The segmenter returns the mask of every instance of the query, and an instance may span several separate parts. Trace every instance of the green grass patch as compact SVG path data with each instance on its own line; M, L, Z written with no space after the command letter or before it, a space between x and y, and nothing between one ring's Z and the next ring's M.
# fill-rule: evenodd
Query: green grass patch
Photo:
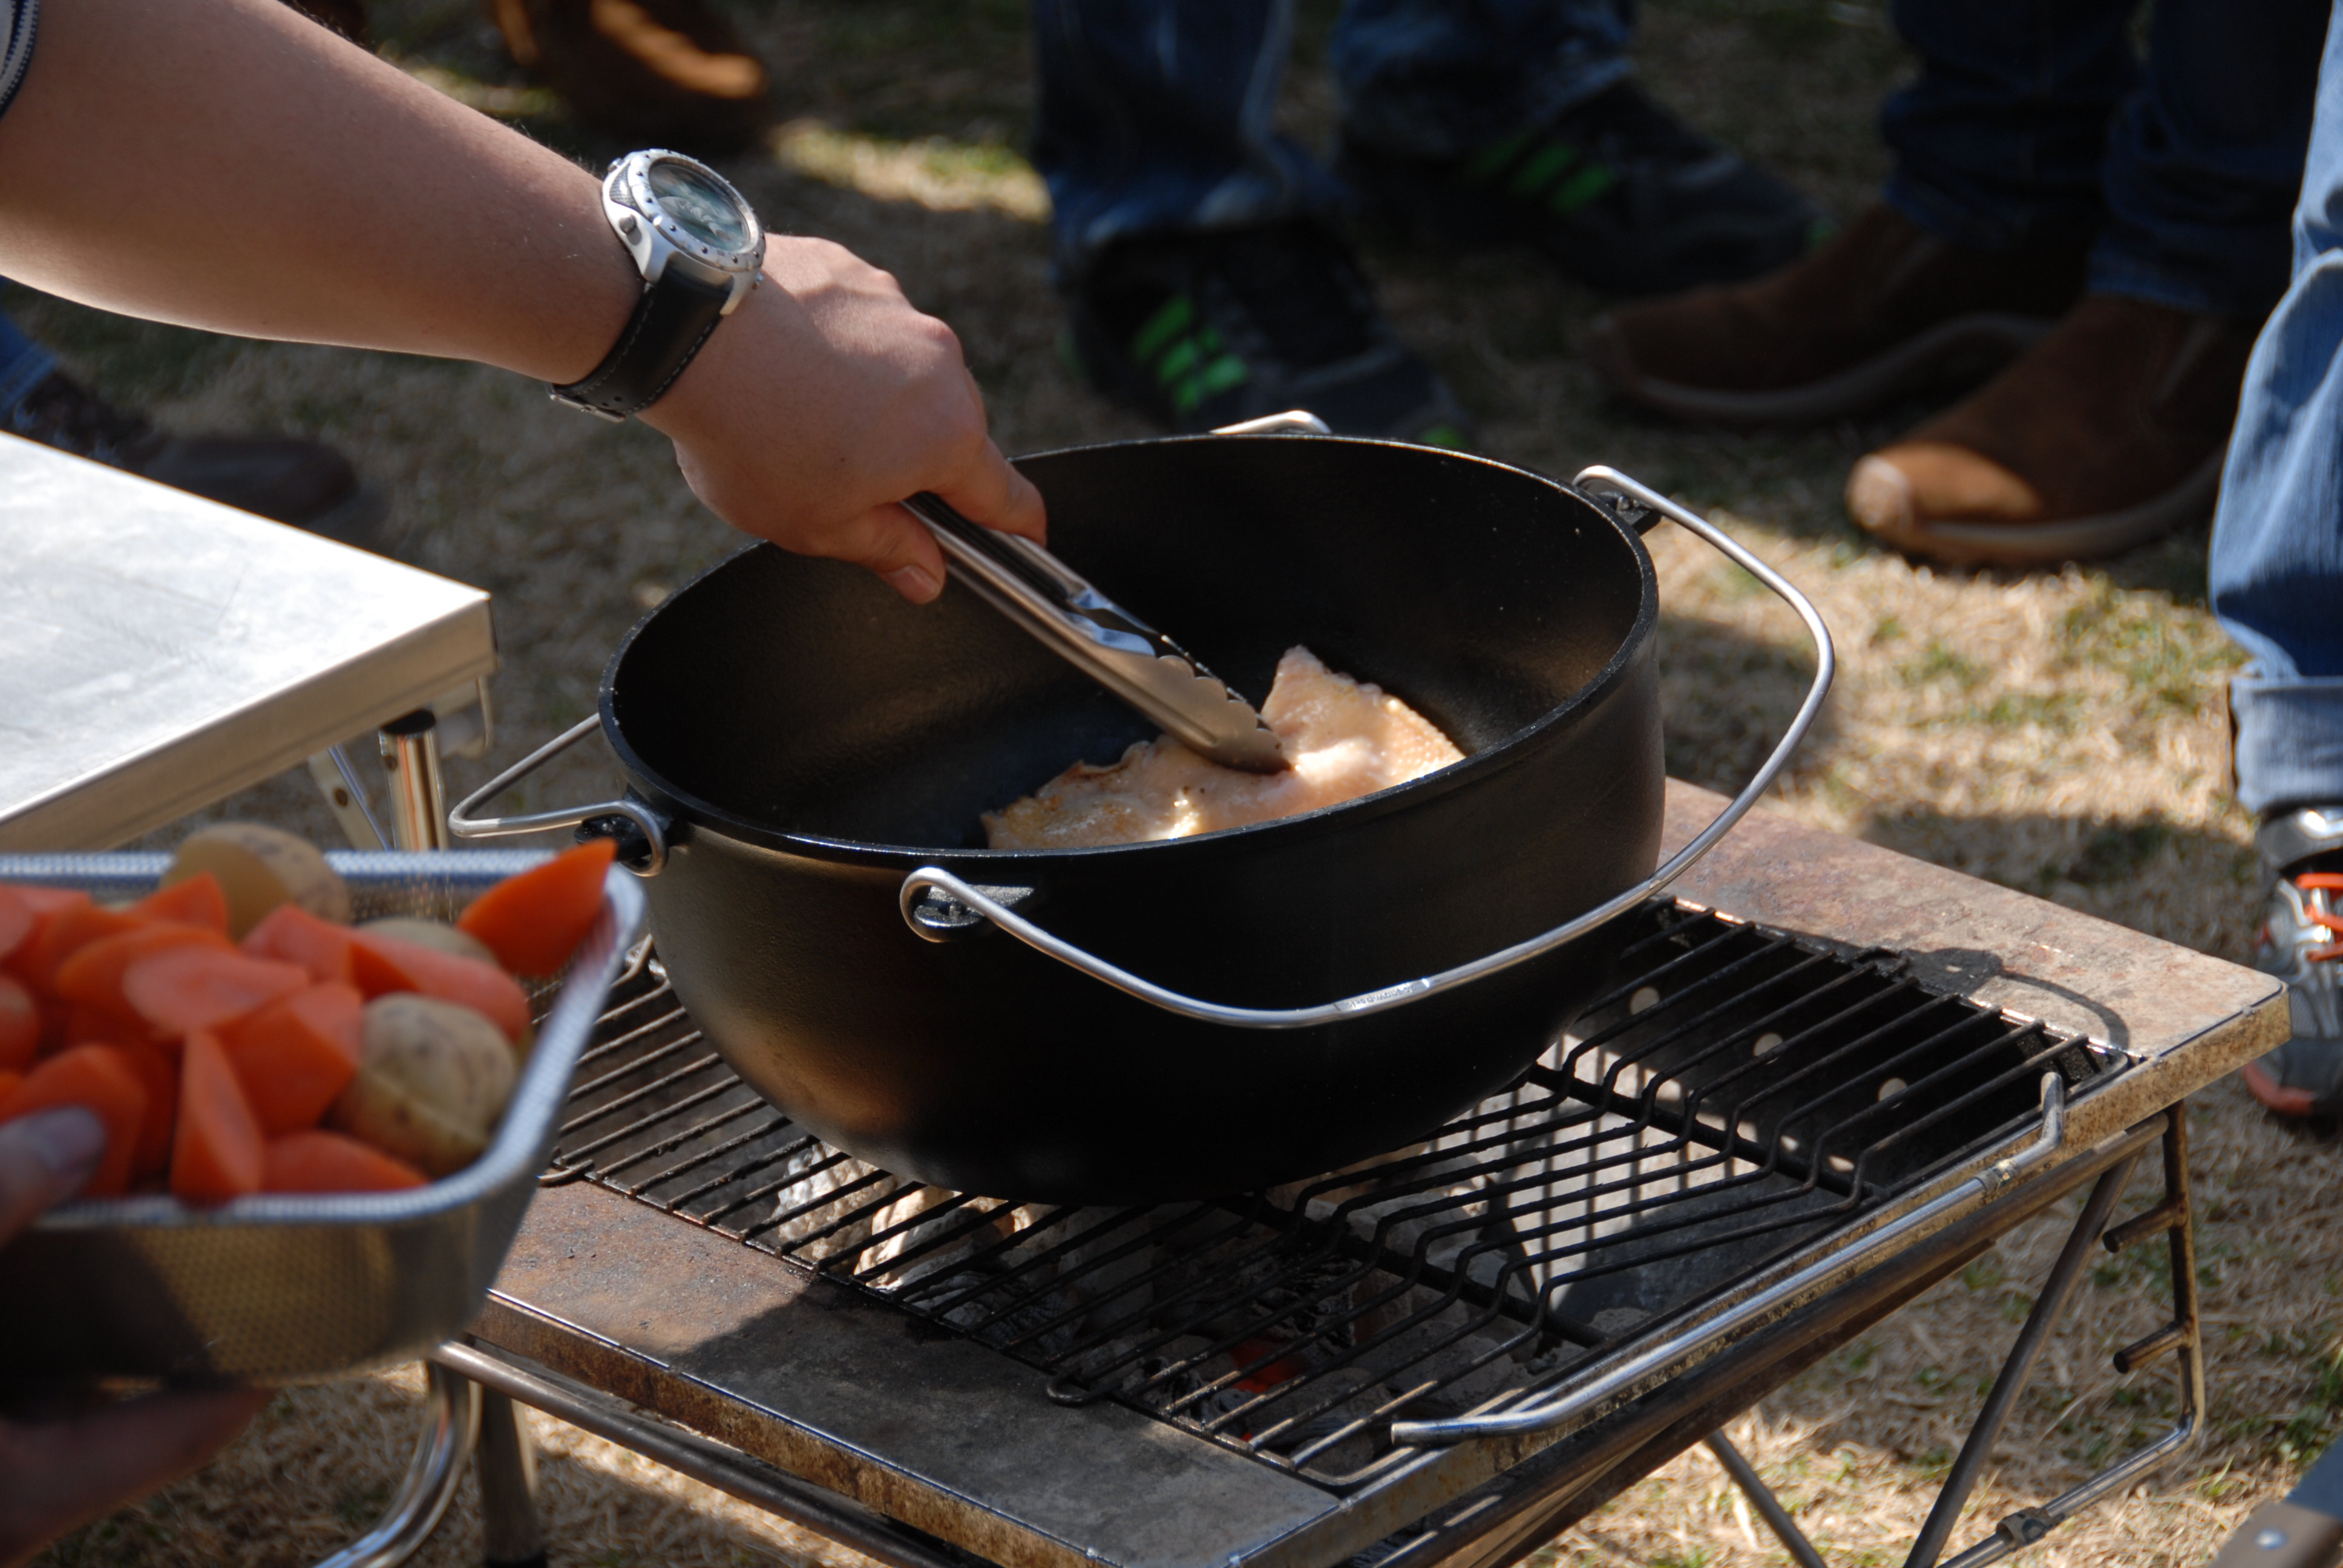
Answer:
M1941 640L1932 640L1922 653L1896 666L1896 674L1906 684L1916 687L1946 681L1966 690L1979 685L1991 673L1986 667L1971 659Z

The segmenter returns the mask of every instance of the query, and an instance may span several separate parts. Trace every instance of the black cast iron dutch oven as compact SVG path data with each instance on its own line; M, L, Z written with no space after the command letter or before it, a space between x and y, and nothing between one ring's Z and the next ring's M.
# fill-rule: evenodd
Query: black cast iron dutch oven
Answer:
M1498 463L1423 447L1332 437L1252 435L1134 441L1021 459L1049 504L1051 549L1259 700L1290 645L1395 693L1455 739L1464 762L1336 809L1187 839L1083 850L989 851L978 820L1079 759L1109 762L1152 728L960 587L914 608L859 568L751 546L680 590L634 628L607 668L598 713L464 802L452 824L468 838L580 822L631 839L659 951L679 999L739 1076L823 1140L902 1176L1019 1201L1124 1202L1229 1192L1320 1173L1407 1142L1509 1082L1567 1026L1601 980L1605 955L1587 931L1683 869L1753 802L1818 709L1831 669L1826 632L1796 592L1700 519L1605 469L1568 487ZM1654 569L1635 528L1664 513L1694 528L1797 604L1818 639L1818 677L1796 723L1733 812L1654 877L1664 805ZM627 771L626 800L501 820L469 816L548 756L598 726Z

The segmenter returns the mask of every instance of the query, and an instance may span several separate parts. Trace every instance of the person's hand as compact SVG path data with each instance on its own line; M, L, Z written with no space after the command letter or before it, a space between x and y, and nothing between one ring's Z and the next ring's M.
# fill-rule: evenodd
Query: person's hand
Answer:
M154 1393L51 1421L0 1417L0 1564L17 1564L49 1540L196 1468L236 1436L270 1397L266 1390ZM0 1124L0 1248L45 1209L78 1191L96 1166L105 1148L105 1131L89 1111L65 1108ZM9 1276L5 1252L0 1252L0 1289Z
M683 472L697 495L732 525L795 551L851 561L872 569L914 603L932 599L943 588L944 558L926 528L896 503L920 490L935 492L976 523L1044 539L1043 501L988 438L982 399L950 327L911 307L891 276L824 240L777 237L769 242L764 281L717 330L673 388L641 417L674 439Z

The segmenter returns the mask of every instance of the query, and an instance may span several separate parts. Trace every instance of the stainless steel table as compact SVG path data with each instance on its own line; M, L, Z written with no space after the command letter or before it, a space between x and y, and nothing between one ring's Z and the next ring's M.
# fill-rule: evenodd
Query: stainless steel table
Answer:
M487 593L14 437L0 436L0 850L107 849L386 725L479 685L497 659ZM365 817L346 799L333 802L361 841Z

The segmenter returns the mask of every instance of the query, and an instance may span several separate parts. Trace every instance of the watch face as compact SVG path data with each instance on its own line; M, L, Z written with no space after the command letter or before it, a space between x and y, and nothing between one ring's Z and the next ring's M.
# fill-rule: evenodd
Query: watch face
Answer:
M645 176L649 190L663 213L693 237L717 250L734 254L749 249L756 240L752 218L734 192L707 174L678 160L661 159L651 163Z

